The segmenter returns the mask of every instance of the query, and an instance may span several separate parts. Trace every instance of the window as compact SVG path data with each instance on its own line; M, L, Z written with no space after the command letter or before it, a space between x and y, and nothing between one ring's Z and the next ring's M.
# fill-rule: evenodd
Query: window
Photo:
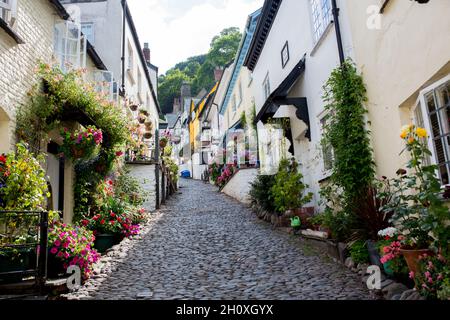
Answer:
M239 107L241 105L242 101L243 93L242 86L242 82L239 82L238 92L238 96L237 107Z
M330 0L310 0L311 8L313 33L315 42L318 42L325 31L327 27L331 21L332 13L331 7Z
M267 74L264 81L263 82L263 86L264 98L265 100L269 97L271 93L270 84L269 74L267 72Z
M94 36L94 24L92 23L82 23L81 28L81 30L84 35L88 41L92 44L94 44L95 39Z
M437 165L440 178L443 185L447 185L450 184L449 178L450 172L450 89L450 80L449 80L425 94L422 99L424 106L421 110L426 116L430 133L433 151L434 160ZM424 122L424 117L417 111L415 114L417 124L419 125L420 121Z
M134 60L133 51L132 47L130 43L128 43L128 68L127 66L128 71L132 72L134 65Z
M66 71L69 69L77 69L85 67L86 50L85 39L81 37L81 27L79 24L68 21L63 22L55 25L54 34L54 52L62 70Z
M288 41L286 41L286 42L282 49L281 54L282 63L282 67L285 68L285 67L289 61L290 58L289 49Z
M237 108L237 104L236 95L233 95L232 98L232 111L235 112L236 112Z
M0 18L4 20L8 25L10 28L14 27L15 21L16 23L17 13L17 0L0 0Z
M332 169L333 168L334 156L333 150L332 146L328 143L322 142L322 154L324 171L328 171ZM320 121L321 128L322 132L322 136L324 134L326 126L327 126L329 119L329 115L325 115Z

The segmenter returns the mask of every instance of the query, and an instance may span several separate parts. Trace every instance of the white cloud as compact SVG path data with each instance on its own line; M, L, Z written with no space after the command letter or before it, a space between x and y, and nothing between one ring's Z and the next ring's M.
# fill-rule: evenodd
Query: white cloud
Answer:
M128 0L129 6L139 34L140 40L144 42L149 42L152 53L152 63L160 67L160 74L165 72L179 62L191 56L207 53L212 38L225 28L233 26L243 30L248 16L263 5L263 0L138 0Z

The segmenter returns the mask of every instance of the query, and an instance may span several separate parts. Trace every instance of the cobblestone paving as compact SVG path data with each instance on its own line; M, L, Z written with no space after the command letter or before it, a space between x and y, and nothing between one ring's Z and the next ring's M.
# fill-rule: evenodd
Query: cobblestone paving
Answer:
M286 233L272 229L270 225L257 219L246 207L222 194L218 193L214 187L197 181L183 180L180 189L181 193L169 200L161 217L155 224L150 232L134 244L127 257L108 278L102 283L93 297L95 299L276 299L370 299L370 295L361 283L360 277L341 266L328 261L323 257L313 253L296 238Z

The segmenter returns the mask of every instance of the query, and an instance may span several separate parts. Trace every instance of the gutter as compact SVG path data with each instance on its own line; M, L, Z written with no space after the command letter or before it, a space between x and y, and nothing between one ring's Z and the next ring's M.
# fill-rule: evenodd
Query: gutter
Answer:
M59 0L49 0L50 3L52 3L56 10L59 16L64 20L68 20L70 17L69 13L67 11L64 6L63 6Z
M156 107L159 114L162 114L161 109L158 100L156 96L155 90L151 81L147 63L144 56L141 46L136 28L133 20L128 6L126 0L122 0L122 5L124 13L124 25L126 20L128 21L132 35L138 49L138 54L140 58L141 62L144 67L144 72L146 76ZM123 42L123 67L125 63L124 59L125 55L125 39ZM123 38L125 38L125 27L123 33ZM123 79L125 75L125 72L123 72Z
M339 13L340 9L337 6L336 0L331 0L332 6L332 10L333 16L336 32L337 42L339 55L341 66L344 64L345 60L345 54L344 54L342 38L341 34L339 18Z

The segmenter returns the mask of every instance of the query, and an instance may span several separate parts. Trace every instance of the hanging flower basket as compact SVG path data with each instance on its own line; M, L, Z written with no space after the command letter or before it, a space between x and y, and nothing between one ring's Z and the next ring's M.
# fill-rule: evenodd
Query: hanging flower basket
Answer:
M147 139L151 139L152 137L152 133L150 132L145 132L144 134L144 138Z
M139 116L138 121L140 124L144 124L146 122L147 118L142 116Z
M70 132L66 127L61 131L61 135L63 138L63 144L59 147L59 152L64 155L64 156L74 160L85 159L91 158L95 153L98 148L103 142L103 136L102 131L92 126L74 132Z
M144 115L146 117L150 116L149 115L148 111L144 109L141 109L139 110L140 114Z
M137 111L138 107L136 104L132 104L131 106L130 104L130 110L134 112Z
M149 130L149 131L153 129L153 123L150 121L146 121L144 124L147 130Z
M165 148L167 144L167 139L163 138L159 141L159 145L161 148Z

